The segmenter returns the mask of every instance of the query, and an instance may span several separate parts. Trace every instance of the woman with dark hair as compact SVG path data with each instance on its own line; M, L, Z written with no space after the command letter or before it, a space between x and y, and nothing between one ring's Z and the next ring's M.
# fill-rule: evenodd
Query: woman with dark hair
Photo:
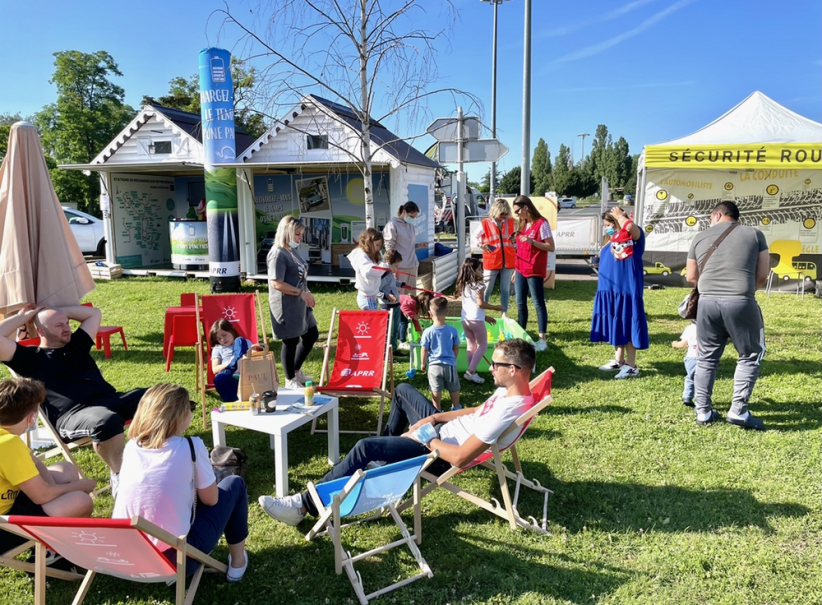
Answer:
M545 339L547 328L547 311L544 295L544 286L549 252L554 251L555 247L550 225L541 215L529 197L520 195L513 202L515 216L519 219L516 236L515 293L518 311L518 323L523 329L527 329L528 313L528 293L533 299L537 314L539 341L535 344L536 351L544 351L548 348Z
M308 288L307 281L308 265L300 256L298 250L305 231L304 223L289 214L280 221L274 243L267 257L269 284L269 301L273 335L282 341L281 359L286 378L285 388L302 389L305 382L313 379L301 371L301 367L319 337L317 323L313 311L315 300Z
M600 253L599 275L593 310L590 338L591 342L607 342L615 348L614 359L598 369L617 372L615 378L621 379L638 376L639 372L636 363L636 350L649 348L649 339L647 321L644 309L643 288L644 284L642 259L645 243L643 231L626 214L621 208L615 207L602 215L605 230L610 238Z
M416 255L416 238L415 225L420 209L415 202L410 201L399 206L397 215L390 220L383 229L385 251L395 250L400 254L403 260L399 266L399 280L412 288L416 287L416 278L418 271L419 260ZM400 330L399 339L401 343L405 342L408 325L408 318L403 314L400 318Z

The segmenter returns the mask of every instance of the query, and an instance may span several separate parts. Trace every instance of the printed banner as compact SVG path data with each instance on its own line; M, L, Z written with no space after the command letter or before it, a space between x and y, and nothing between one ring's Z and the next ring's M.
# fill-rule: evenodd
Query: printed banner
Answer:
M174 178L169 177L114 173L111 177L112 192L111 208L113 223L112 234L115 240L116 262L124 268L138 268L164 264L170 262L170 248L168 226L168 221L175 219Z
M236 158L233 90L230 66L230 53L224 49L209 48L199 51L199 75L206 202L206 212L208 227L210 277L212 292L237 292L240 288L239 235L237 205L236 172L234 168L215 168L214 163L233 162Z
M784 169L789 170L822 168L822 146L818 143L786 143L782 144L744 144L683 146L655 145L645 146L645 166L651 168L669 168L702 169L710 168L733 169Z
M340 311L339 316L337 345L332 375L326 388L345 388L372 389L381 387L385 353L388 316L388 311Z
M777 278L783 281L799 279L816 280L818 266L822 260L819 223L822 218L822 173L816 170L760 169L734 172L703 170L649 170L646 181L643 225L647 238L645 260L647 278L665 283L684 285L684 270L688 249L695 234L709 227L709 214L718 203L726 200L735 202L740 209L740 223L758 228L765 235L772 257L771 267Z
M208 264L208 237L207 222L193 220L171 221L169 225L171 246L171 261L175 268L184 268L189 265L203 265Z

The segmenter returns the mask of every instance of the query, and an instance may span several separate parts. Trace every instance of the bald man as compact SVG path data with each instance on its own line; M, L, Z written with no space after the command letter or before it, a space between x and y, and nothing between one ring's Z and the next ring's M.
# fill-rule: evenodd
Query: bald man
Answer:
M69 442L90 435L95 450L110 469L113 492L116 492L125 439L124 423L132 418L145 389L136 389L126 393L120 393L104 379L90 353L101 321L101 312L97 308L81 306L50 308L27 306L18 314L0 322L0 360L18 375L41 380L47 389L47 398L43 405L50 420L65 441ZM39 347L26 347L18 345L10 335L33 319L40 339ZM72 333L70 319L80 322L79 328Z

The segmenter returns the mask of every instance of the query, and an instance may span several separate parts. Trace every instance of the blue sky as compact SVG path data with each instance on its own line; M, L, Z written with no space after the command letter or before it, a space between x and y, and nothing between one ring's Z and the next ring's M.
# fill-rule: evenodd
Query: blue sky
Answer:
M573 146L575 159L580 159L580 132L594 133L598 124L606 124L615 139L624 135L633 154L645 146L688 134L715 119L757 89L791 109L818 122L822 117L822 8L818 0L577 0L570 2L533 0L532 99L531 149L544 137L554 157L561 143ZM0 93L0 112L31 114L56 98L54 88L48 82L53 70L53 53L60 50L109 51L125 76L116 80L125 89L127 102L137 107L143 94L163 95L171 78L196 72L198 49L211 45L223 46L242 56L237 31L222 30L210 13L223 4L214 0L144 0L139 3L89 1L28 3L0 0L4 25L0 51L5 59L5 85ZM477 0L454 0L459 20L438 45L439 84L468 90L483 100L485 119L490 124L490 88L492 7ZM498 136L511 150L500 165L504 170L520 164L521 153L523 0L509 0L499 7L498 89L497 110ZM439 18L438 0L421 0L431 13L416 12L420 27ZM455 108L446 97L428 107L432 117L455 115ZM488 165L473 164L468 176L478 180ZM422 149L433 141L425 137L415 144Z

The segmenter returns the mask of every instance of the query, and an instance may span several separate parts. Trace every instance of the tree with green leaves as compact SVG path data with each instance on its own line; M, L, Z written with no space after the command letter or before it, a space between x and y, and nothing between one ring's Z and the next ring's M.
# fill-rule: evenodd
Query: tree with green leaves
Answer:
M125 126L134 116L135 110L124 103L124 90L110 79L122 76L117 64L106 51L87 53L72 50L54 53L55 70L50 82L57 87L57 100L36 114L35 123L40 132L45 153L56 164L88 164ZM99 210L99 180L96 174L86 176L77 171L60 169L55 166L49 170L58 198L64 202L75 202L79 208L93 214Z
M235 120L236 126L242 129L255 138L261 136L267 129L264 115L255 108L257 73L254 67L246 67L244 62L233 56L231 60L231 72L234 96ZM156 105L193 113L200 115L199 74L193 74L187 79L179 76L170 80L168 94L158 97L144 95L142 99L142 105Z
M573 195L572 191L577 186L579 179L578 174L576 169L572 170L569 166L570 160L570 150L566 145L561 144L559 150L552 172L553 185L555 190L560 196Z
M478 188L479 192L487 194L490 193L491 176L490 175L491 172L489 168L485 175L484 175ZM500 178L500 172L495 172L495 179L494 188L495 192L499 192Z
M551 157L547 144L544 139L540 138L533 154L531 174L535 184L532 190L536 195L542 196L553 189Z
M496 192L500 194L511 195L517 195L520 193L521 181L521 167L517 166L506 172L500 180L499 187ZM530 192L535 192L535 184L533 172L530 176Z
M9 133L10 135L10 129L13 124L24 119L19 113L14 114L7 113L3 114L0 114L0 162L4 158L7 152Z

